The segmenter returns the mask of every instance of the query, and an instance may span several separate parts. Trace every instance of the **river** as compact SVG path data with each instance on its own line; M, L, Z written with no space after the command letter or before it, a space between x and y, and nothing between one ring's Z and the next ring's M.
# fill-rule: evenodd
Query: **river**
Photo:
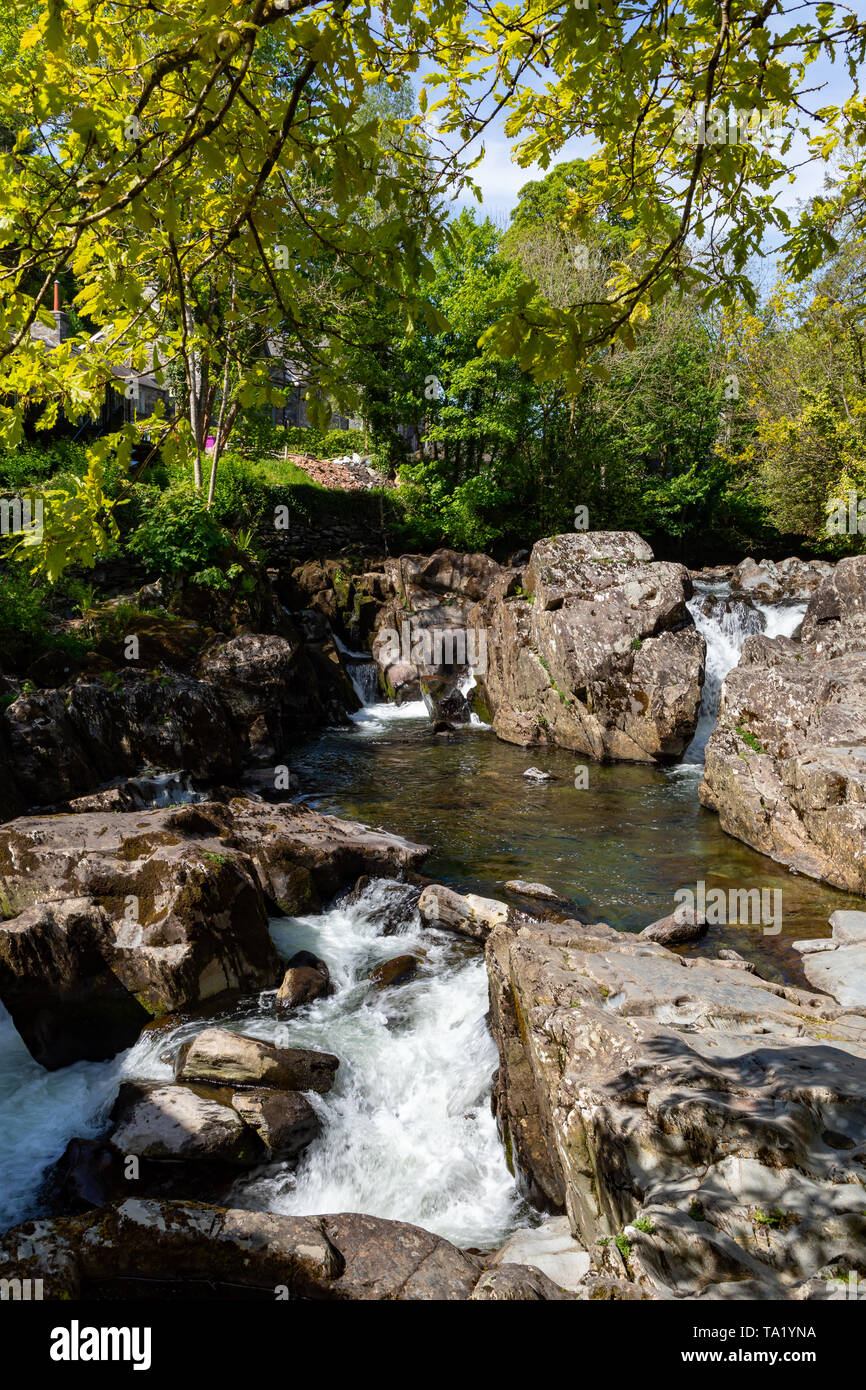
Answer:
M706 587L689 604L709 647L700 727L682 763L671 767L588 764L586 786L576 772L582 760L560 749L525 749L502 743L478 721L449 735L433 735L424 705L367 704L347 728L334 729L296 749L291 764L308 804L384 827L432 846L425 872L458 888L500 897L508 878L542 880L573 900L590 916L625 930L638 930L671 909L677 888L696 885L782 889L783 927L776 937L736 924L714 931L713 944L731 945L777 978L799 978L793 938L826 934L830 911L863 903L818 883L796 876L723 834L715 817L696 800L704 747L715 720L721 683L750 631L791 634L803 607L754 607ZM353 1210L415 1222L466 1247L493 1248L517 1226L533 1220L507 1167L489 1105L496 1050L485 1023L487 989L483 958L475 945L429 928L408 908L398 934L386 934L381 884L375 883L356 901L339 903L318 916L274 921L271 932L284 957L306 948L327 960L336 990L285 1020L274 1013L272 993L252 998L209 1020L284 1045L313 1046L341 1057L337 1082L330 1095L310 1097L324 1123L322 1132L295 1169L277 1163L243 1178L228 1195L232 1203L290 1214ZM122 1077L168 1080L177 1047L203 1025L199 1018L171 1031L148 1030L131 1050L107 1064L84 1063L49 1074L30 1058L3 1010L0 1032L0 1226L23 1219L36 1211L41 1174L74 1135L96 1135L104 1123ZM419 973L407 984L378 992L366 978L374 964L408 952L420 958ZM522 775L531 765L553 774L554 780L534 783ZM354 676L369 701L373 694L369 672L358 669Z

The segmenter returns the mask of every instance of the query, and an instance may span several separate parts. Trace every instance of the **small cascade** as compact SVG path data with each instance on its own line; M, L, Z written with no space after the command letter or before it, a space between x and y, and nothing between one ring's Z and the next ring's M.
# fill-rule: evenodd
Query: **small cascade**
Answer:
M753 603L750 599L732 596L727 586L696 586L696 592L687 605L698 630L704 637L707 645L705 678L698 724L695 735L684 755L682 766L702 768L706 745L717 721L722 684L729 671L738 663L744 642L749 635L762 633L770 637L791 636L803 619L806 603L786 604Z
M376 703L379 693L378 670L376 663L369 659L357 660L347 657L345 662L346 669L363 708L368 708Z
M377 703L379 695L378 667L369 652L356 652L351 649L334 633L334 641L362 707L366 709Z
M478 686L474 670L469 666L457 685L458 689L467 701L471 708L470 692ZM475 712L471 710L469 720L470 727L491 728Z

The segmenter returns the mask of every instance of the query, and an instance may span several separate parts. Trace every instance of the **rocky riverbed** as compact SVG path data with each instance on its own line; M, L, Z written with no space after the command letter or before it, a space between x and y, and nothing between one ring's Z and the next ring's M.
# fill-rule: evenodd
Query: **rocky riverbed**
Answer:
M115 1297L151 1291L323 1299L824 1298L865 1267L866 1011L863 749L866 745L866 561L755 563L701 576L655 558L639 536L585 533L547 539L510 564L448 552L347 566L317 559L271 576L263 631L210 632L182 664L153 636L155 668L25 690L14 672L0 730L5 825L0 826L0 998L33 1061L63 1092L83 1068L97 1068L89 1106L78 1097L20 1189L26 1220L0 1238L3 1277L43 1278L47 1297ZM750 890L785 896L778 927L703 913L709 892ZM670 808L683 803L702 831L672 847ZM433 639L441 630L475 634L474 646L445 658ZM700 910L673 913L675 889L704 882ZM502 760L476 759L499 736ZM396 778L387 796L372 775ZM791 620L768 623L767 604ZM526 806L538 820L526 839Z

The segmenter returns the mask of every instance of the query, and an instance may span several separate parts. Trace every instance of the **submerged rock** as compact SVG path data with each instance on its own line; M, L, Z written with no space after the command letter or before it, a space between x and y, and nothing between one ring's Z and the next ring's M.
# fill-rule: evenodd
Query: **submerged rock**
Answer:
M369 978L376 988L381 989L407 982L414 978L418 971L419 963L418 959L411 955L404 955L379 963L370 971Z

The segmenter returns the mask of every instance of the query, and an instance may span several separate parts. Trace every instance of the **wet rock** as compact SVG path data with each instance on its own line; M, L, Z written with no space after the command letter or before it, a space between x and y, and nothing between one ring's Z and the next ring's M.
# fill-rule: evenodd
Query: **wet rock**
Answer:
M560 1288L539 1269L517 1263L510 1263L488 1269L483 1273L470 1297L474 1301L561 1301L571 1299L573 1295Z
M277 992L275 1002L278 1010L292 1010L326 996L331 992L329 972L307 964L300 964L288 967Z
M264 1090L236 1091L231 1096L231 1105L262 1141L270 1161L296 1158L321 1132L321 1123L310 1102L300 1092Z
M588 532L557 536L536 542L519 592L515 592L510 571L495 582L469 619L487 631L487 668L476 677L485 703L493 713L493 727L498 736L515 744L554 743L598 760L667 761L682 755L697 726L706 647L686 607L693 590L687 569L678 564L654 561L649 545L632 532Z
M66 1214L82 1212L104 1205L110 1200L117 1183L117 1154L102 1140L79 1138L72 1138L60 1159L47 1176L42 1195L49 1208Z
M456 688L459 676L487 657L475 624L470 623L470 613L502 572L499 565L485 554L466 554L442 549L429 556L407 555L385 562L382 591L388 596L376 616L373 655L382 672L384 686L398 702L418 698L426 690L435 716L451 723L467 722L470 713L465 699Z
M130 1082L122 1084L113 1112L115 1126L110 1135L110 1142L120 1154L153 1160L177 1160L227 1164L248 1167L262 1161L265 1155L264 1147L257 1135L230 1103L203 1097L187 1086L169 1084L150 1086Z
M681 903L674 912L643 929L639 934L643 938L647 938L666 946L686 944L699 940L706 934L707 924L705 915Z
M718 813L723 830L795 870L855 893L866 894L866 556L843 559L812 596L804 618L800 643L783 638L749 637L744 644L739 665L725 678L717 725L707 745L704 779L699 790L702 803Z
M366 876L358 879L347 900L354 903L362 902L367 919L381 928L382 934L391 935L399 932L408 924L417 918L417 908L421 890L416 884Z
M525 779L537 782L541 782L558 780L553 774L533 766L524 771L523 775Z
M379 963L370 971L368 979L379 989L385 988L405 983L414 978L418 970L419 962L416 957L409 955L404 955Z
M225 1086L271 1087L286 1090L327 1092L332 1086L339 1059L330 1054L299 1048L281 1048L266 1042L224 1029L212 1028L205 1030L183 1046L177 1058L175 1074L178 1080Z
M431 925L453 930L477 940L485 940L494 927L508 918L508 908L506 904L474 894L462 895L442 885L433 884L424 889L418 902L418 910L425 922Z
M427 680L422 687L422 696L434 722L434 733L439 725L443 725L449 730L458 725L469 723L471 715L471 709L468 699L453 680Z
M749 557L734 569L730 580L732 593L743 594L757 600L772 603L808 600L827 577L833 573L833 565L824 561L806 561L793 557L777 562L767 559L757 562Z
M714 1297L747 1283L750 1298L794 1299L827 1261L866 1259L866 1228L860 1182L852 1179L866 1155L866 1020L845 1011L829 997L762 981L724 963L674 954L659 944L605 927L547 923L496 927L487 944L492 1026L501 1058L494 1097L498 1120L527 1185L568 1216L570 1231L594 1255L590 1280L623 1281L654 1297ZM840 1159L839 1137L854 1144Z

